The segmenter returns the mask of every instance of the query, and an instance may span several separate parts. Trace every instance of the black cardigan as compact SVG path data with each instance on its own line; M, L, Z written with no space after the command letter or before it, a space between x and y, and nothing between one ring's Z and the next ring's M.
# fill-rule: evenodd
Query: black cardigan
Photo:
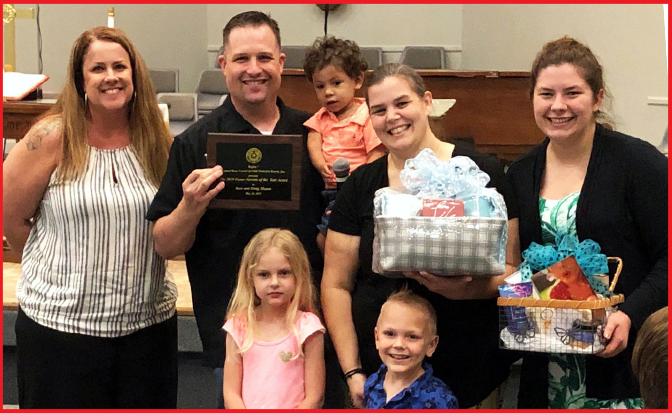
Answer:
M630 360L637 332L648 315L667 305L668 285L667 177L668 173L667 158L647 142L605 128L597 124L593 145L586 176L578 201L576 215L576 227L579 240L591 239L599 243L605 255L621 257L625 263L614 292L625 294L625 302L618 308L629 316L632 322L627 349L612 358L586 357L586 380L587 396L602 399L639 397L639 387L631 371ZM541 244L541 224L538 203L549 138L512 164L507 175L516 199L519 216L520 247L523 252L533 241ZM540 353L524 353L518 408L547 408L548 356Z

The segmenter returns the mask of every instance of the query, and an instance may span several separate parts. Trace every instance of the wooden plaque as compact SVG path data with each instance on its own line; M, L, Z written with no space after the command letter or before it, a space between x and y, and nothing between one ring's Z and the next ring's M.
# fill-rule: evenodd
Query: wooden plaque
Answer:
M221 165L224 171L225 188L211 201L209 208L238 209L255 209L298 210L300 201L301 176L301 168L303 148L303 137L299 135L261 135L218 133L209 133L207 143L207 167Z

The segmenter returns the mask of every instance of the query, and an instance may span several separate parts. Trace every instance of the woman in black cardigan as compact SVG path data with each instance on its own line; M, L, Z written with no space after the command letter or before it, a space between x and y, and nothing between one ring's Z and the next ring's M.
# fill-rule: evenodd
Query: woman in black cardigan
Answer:
M524 251L533 241L543 245L553 242L553 231L563 230L578 236L579 240L592 239L600 245L605 255L622 257L624 264L615 292L625 294L625 302L608 319L603 334L609 341L604 351L593 356L526 353L523 359L518 408L577 408L642 407L639 388L630 368L631 355L637 331L648 315L667 304L667 159L651 145L639 139L609 130L597 122L605 93L601 66L591 51L578 41L565 37L545 45L533 63L531 95L537 124L547 137L544 142L512 164L507 174L516 198L519 214L519 232L520 250Z

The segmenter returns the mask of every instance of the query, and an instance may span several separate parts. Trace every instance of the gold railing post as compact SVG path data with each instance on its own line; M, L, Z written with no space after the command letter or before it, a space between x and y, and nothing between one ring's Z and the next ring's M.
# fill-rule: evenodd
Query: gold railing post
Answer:
M16 18L35 18L35 13L34 9L15 9L13 4L3 4L4 43L5 64L4 65L5 71L12 71L16 70L16 44L15 21Z

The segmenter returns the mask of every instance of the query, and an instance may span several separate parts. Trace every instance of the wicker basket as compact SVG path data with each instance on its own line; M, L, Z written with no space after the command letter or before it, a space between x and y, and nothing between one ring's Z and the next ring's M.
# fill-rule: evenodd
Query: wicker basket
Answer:
M602 334L607 317L614 311L616 306L624 301L624 296L620 294L612 297L599 300L567 300L524 298L498 298L497 303L500 309L500 348L515 350L555 353L596 354L605 348L606 342ZM608 261L617 262L617 268L609 289L612 293L622 269L623 261L616 257L609 257Z

